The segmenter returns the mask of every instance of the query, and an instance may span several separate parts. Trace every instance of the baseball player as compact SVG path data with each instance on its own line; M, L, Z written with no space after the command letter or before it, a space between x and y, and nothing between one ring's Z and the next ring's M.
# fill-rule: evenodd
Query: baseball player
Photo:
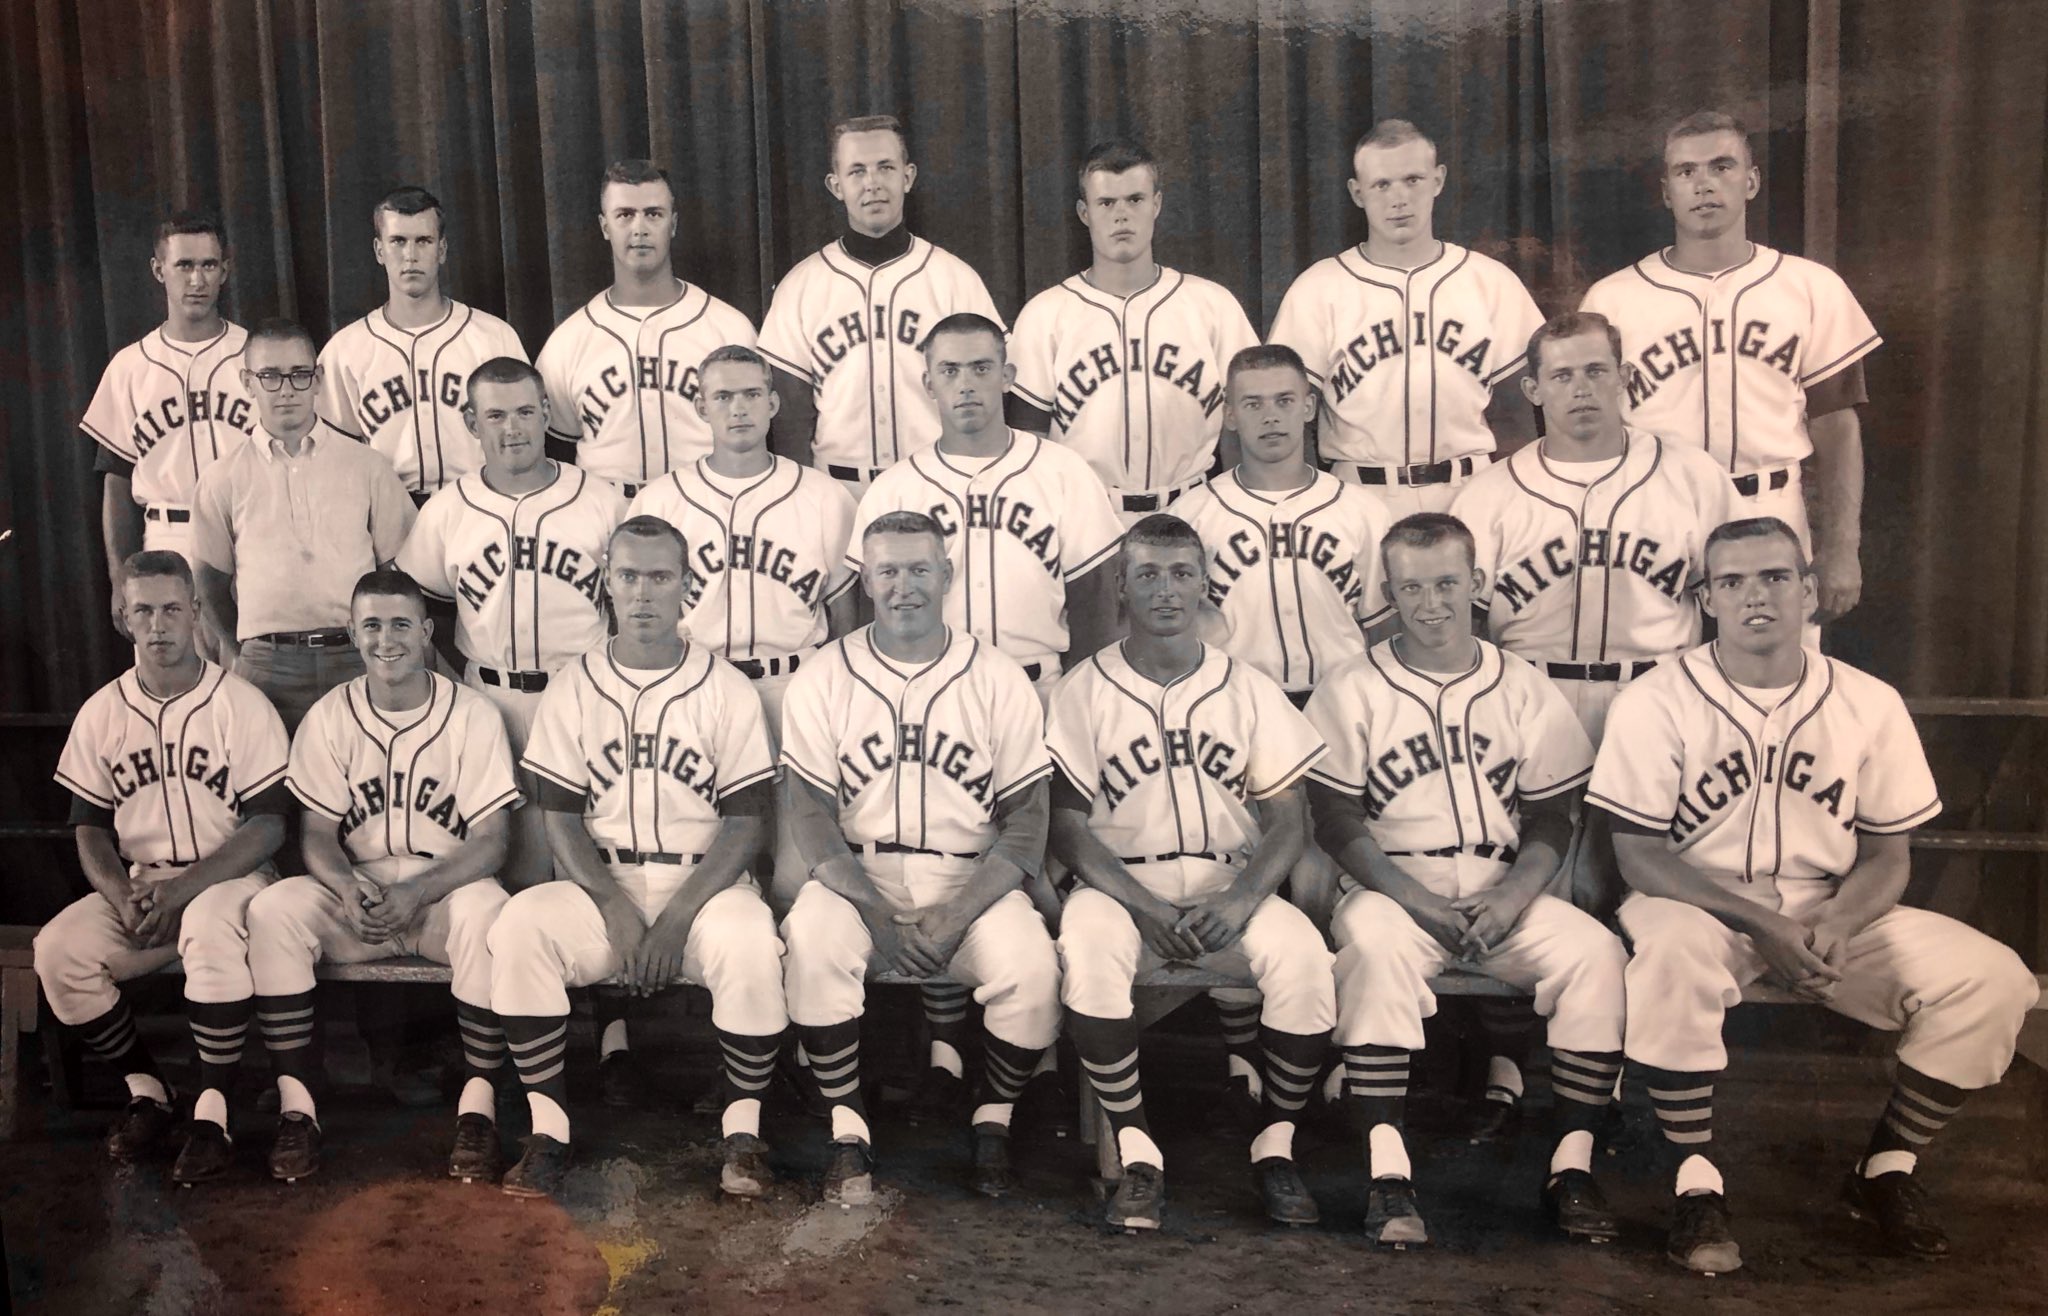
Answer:
M536 361L550 395L549 438L575 445L577 465L620 486L629 500L645 482L706 454L710 446L709 429L695 408L698 365L709 351L728 343L753 344L755 328L739 310L674 275L672 249L677 227L674 192L666 172L647 160L619 160L606 170L600 193L600 229L612 249L613 284L556 326Z
M1487 465L1500 431L1523 424L1522 412L1505 394L1491 413L1495 386L1521 370L1523 346L1544 318L1524 286L1507 267L1489 257L1434 237L1433 208L1447 177L1432 141L1406 121L1391 119L1378 123L1355 147L1348 191L1368 220L1365 244L1316 263L1294 281L1273 321L1267 340L1298 351L1323 394L1318 446L1322 464L1344 479L1373 486L1397 518L1418 511L1444 511L1462 482Z
M994 645L946 625L942 608L955 574L940 525L920 512L890 511L867 524L860 547L863 584L876 606L875 623L834 642L798 672L785 697L782 728L783 804L810 875L783 924L789 1012L830 1116L834 1151L824 1185L824 1199L854 1206L871 1200L873 1159L859 1072L860 1026L871 959L918 977L949 975L984 1006L985 1067L971 1116L974 1190L995 1197L1011 1189L1009 1127L1013 1105L1057 1033L1059 967L1044 921L1021 886L1042 864L1048 812L1042 711L1027 677Z
M1674 224L1674 244L1594 284L1580 309L1602 313L1619 329L1629 370L1628 397L1638 427L1705 448L1732 480L1746 516L1776 516L1793 526L1812 550L1821 619L1837 617L1852 609L1861 594L1860 521L1864 474L1858 404L1867 400L1862 361L1883 341L1843 280L1823 265L1749 241L1745 214L1761 185L1744 126L1730 115L1705 111L1680 121L1665 135L1661 192ZM1814 456L1822 513L1818 540L1809 533L1800 464Z
M247 331L223 318L218 304L232 265L224 229L212 216L183 212L171 216L157 228L150 266L153 277L165 288L166 321L146 337L120 350L108 364L79 427L97 445L94 468L103 474L102 532L111 579L111 606L117 628L123 624L128 606L120 574L125 563L140 549L177 551L194 564L192 510L199 473L255 431L257 410L240 376ZM210 651L210 638L203 629L199 638L202 652Z
M1153 232L1163 204L1157 160L1141 144L1118 140L1095 145L1081 166L1076 214L1088 230L1094 259L1088 269L1033 297L1020 313L1007 347L1016 371L1012 402L1022 404L1017 427L1053 437L1085 456L1106 485L1126 524L1165 507L1204 481L1216 460L1219 436L1228 426L1224 381L1226 363L1259 340L1237 299L1218 283L1159 265L1154 257Z
M1325 678L1306 709L1331 751L1311 772L1310 797L1319 839L1349 879L1331 926L1336 945L1337 1043L1343 1049L1347 1097L1365 1137L1370 1186L1366 1231L1378 1243L1402 1248L1427 1242L1401 1129L1412 1053L1424 1044L1423 1022L1437 1007L1428 979L1452 962L1530 992L1548 1024L1558 1135L1539 1198L1549 1218L1567 1237L1611 1241L1617 1226L1590 1171L1596 1123L1608 1105L1621 1067L1625 951L1620 941L1590 915L1548 893L1570 839L1570 804L1591 769L1592 749L1568 703L1536 668L1472 634L1471 608L1480 583L1469 530L1448 514L1423 513L1396 522L1384 541L1385 588L1402 630Z
M127 630L136 640L135 666L88 698L73 724L54 777L73 797L72 816L81 867L94 890L44 925L34 941L35 969L53 1014L123 1074L131 1099L106 1136L106 1151L115 1162L134 1162L154 1147L175 1123L170 1092L117 984L181 959L201 1087L187 1137L173 1167L173 1181L189 1184L217 1177L230 1165L226 1102L247 1033L251 984L243 943L245 907L272 876L269 861L285 836L287 738L277 713L252 685L202 658L196 647L199 611L189 564L174 551L148 550L133 555L121 566Z
M1265 1062L1263 1125L1249 1153L1268 1216L1281 1224L1314 1224L1319 1211L1293 1164L1294 1125L1316 1081L1336 1017L1331 955L1309 917L1275 893L1302 853L1308 830L1301 778L1326 747L1270 676L1201 642L1196 627L1208 576L1204 543L1187 523L1162 512L1140 520L1127 534L1119 576L1129 637L1095 654L1060 682L1048 714L1047 747L1055 765L1052 847L1082 883L1068 898L1060 923L1061 999L1081 1065L1114 1130L1124 1173L1106 1209L1110 1225L1157 1229L1164 1192L1163 1157L1148 1131L1139 1079L1132 985L1136 973L1171 960L1250 972L1263 998L1259 1040Z
M440 278L448 253L444 214L439 200L421 187L405 186L387 194L373 209L373 251L387 278L387 302L337 332L318 355L323 375L318 411L333 427L363 440L389 458L417 504L484 465L484 453L465 420L466 382L480 363L501 357L528 360L517 333L502 319L447 297Z
M384 569L363 575L352 598L350 632L365 661L366 674L330 691L310 711L293 739L288 784L303 806L303 847L309 875L284 879L249 902L248 954L260 1031L277 1075L281 1118L269 1162L272 1177L291 1183L318 1171L321 1133L312 1086L318 1073L314 971L319 962L354 963L415 954L449 966L466 1071L447 1173L463 1180L495 1178L501 1157L495 1122L494 1080L504 1064L506 1037L491 1006L491 966L485 935L508 899L497 879L510 831L506 814L521 804L502 716L488 701L431 670L433 629L419 585L402 571Z
M570 1007L567 989L615 978L642 996L685 980L709 988L724 1074L722 1191L733 1196L759 1197L770 1181L759 1111L786 1027L780 943L772 914L747 870L761 846L776 774L757 693L733 666L678 631L690 572L684 546L672 525L651 516L633 516L615 531L607 560L607 585L619 631L558 674L541 700L522 766L545 818L559 879L514 896L491 931L492 992L530 1107L533 1133L501 1186L511 1196L534 1198L557 1194L573 1155L564 1066Z
M780 407L771 366L754 349L731 344L712 351L701 367L697 405L712 430L712 453L653 482L636 495L629 514L655 516L675 527L684 541L691 582L682 623L691 638L738 667L755 684L773 750L779 727L784 694L797 669L826 639L849 633L858 626L854 573L846 558L856 504L831 477L774 454L768 446L770 422ZM806 876L789 829L771 825L771 906L785 913Z
M852 118L834 124L830 133L832 169L824 185L845 208L847 227L839 238L797 264L775 288L761 331L760 349L776 368L785 413L777 437L782 453L839 479L857 500L879 471L931 445L940 435L940 416L922 381L925 364L919 350L932 326L955 313L971 312L1001 324L1000 316L979 275L962 259L909 232L904 223L905 200L917 178L903 126L894 116Z
M1712 1148L1714 1083L1726 1063L1722 1017L1748 983L1767 976L1853 1019L1901 1035L1893 1092L1864 1154L1843 1185L1851 1211L1876 1223L1889 1250L1922 1259L1946 1255L1947 1241L1913 1174L1918 1158L1971 1092L1999 1081L2038 990L2035 979L2007 946L1944 916L1898 904L1910 874L1910 832L1941 812L1935 785L1904 702L1891 687L1801 643L1818 586L1793 527L1778 518L1748 518L1719 527L1708 541L1704 606L1719 636L1633 683L1617 697L1587 798L1612 816L1615 851L1630 889L1618 916L1635 952L1627 967L1627 1056L1641 1066L1676 1171L1668 1256L1693 1271L1724 1272L1741 1265Z

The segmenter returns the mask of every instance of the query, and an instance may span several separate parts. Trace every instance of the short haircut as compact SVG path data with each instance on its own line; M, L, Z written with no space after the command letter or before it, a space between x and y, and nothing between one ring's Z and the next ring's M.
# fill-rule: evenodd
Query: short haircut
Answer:
M250 346L260 341L279 342L303 342L317 361L319 347L310 331L296 321L280 317L270 317L259 322L249 331L247 342Z
M1383 574L1388 574L1387 565L1389 551L1396 546L1417 550L1427 550L1448 541L1456 541L1464 546L1469 564L1476 566L1476 544L1472 532L1462 520L1447 513L1423 512L1409 515L1394 524L1381 539L1380 548Z
M944 533L937 521L927 514L908 510L890 511L874 519L862 532L862 543L883 534L930 536L936 540L943 554L945 542Z
M750 365L761 370L771 386L773 382L773 369L765 357L752 348L739 344L725 344L711 351L703 360L699 368L699 382L713 365L726 363Z
M1090 148L1077 174L1077 185L1082 196L1086 196L1086 178L1091 173L1121 174L1142 167L1150 170L1154 191L1160 187L1161 175L1157 160L1143 144L1130 139L1117 138L1099 142Z
M1800 576L1810 574L1810 562L1796 532L1791 525L1776 516L1760 516L1729 521L1715 528L1707 538L1702 554L1702 563L1707 565L1707 576L1711 579L1711 557L1716 546L1724 543L1780 537L1791 545Z
M688 570L688 551L681 533L667 520L647 513L627 518L615 529L608 544L608 551L622 537L641 539L661 539L671 543L675 548L687 574Z
M906 164L909 158L909 146L907 133L901 121L894 115L879 114L847 118L833 123L828 134L828 158L836 171L837 147L841 139L849 134L871 132L888 131L897 135Z
M1132 525L1123 536L1123 546L1143 545L1165 548L1193 548L1200 554L1205 552L1203 541L1191 525L1181 518L1168 512L1155 512L1144 517Z
M224 260L228 257L229 243L222 221L214 213L194 210L181 210L168 215L156 228L152 248L153 252L161 252L171 237L182 235L210 235L215 238Z
M1226 374L1226 391L1240 374L1248 371L1275 368L1289 368L1301 374L1305 383L1309 383L1309 373L1303 360L1296 350L1284 344L1274 343L1254 345L1240 350L1230 359Z
M1554 316L1535 331L1528 342L1526 357L1527 368L1532 375L1539 369L1541 346L1547 342L1604 332L1617 364L1625 360L1620 332L1608 318L1597 312L1571 311Z
M480 383L508 385L530 380L538 386L542 399L546 401L546 389L542 377L536 368L526 361L511 357L501 356L488 360L476 368L467 379L463 410L473 410L475 406L475 390Z
M932 327L919 346L928 363L932 359L934 342L942 335L962 335L986 333L995 336L998 360L1006 360L1006 343L1004 331L997 323L975 312L957 312L945 317Z
M434 212L437 235L445 235L446 226L445 213L441 203L433 194L418 186L406 185L395 189L378 201L372 210L373 230L382 237L381 214L387 212L402 216L418 215L430 210Z
M1438 153L1436 143L1413 123L1404 119L1388 118L1378 122L1354 144L1351 155L1354 164L1360 152L1369 147L1383 149L1401 146L1418 140L1430 146L1432 154Z
M1753 162L1754 158L1746 125L1736 116L1720 110L1701 110L1682 118L1670 127L1664 136L1664 145L1667 149L1672 142L1683 138L1716 134L1722 132L1733 132L1742 141L1745 158Z
M629 158L615 161L607 167L600 184L600 213L602 213L604 191L611 185L638 185L659 182L669 189L672 200L676 194L673 184L665 170L649 159Z
M189 592L196 598L196 584L190 564L180 552L166 550L142 550L129 555L125 560L123 566L127 578L154 577L169 577L183 582Z
M423 590L413 576L398 568L381 568L364 574L357 581L351 594L351 613L356 600L366 596L393 596L409 598L418 603L423 617L426 613L427 605Z

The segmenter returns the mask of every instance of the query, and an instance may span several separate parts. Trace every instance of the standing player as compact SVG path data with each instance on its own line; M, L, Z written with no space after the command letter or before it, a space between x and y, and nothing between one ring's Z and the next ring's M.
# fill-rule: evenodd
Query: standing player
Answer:
M771 1180L759 1126L761 1104L787 1024L775 921L748 869L761 846L776 774L756 693L731 665L678 633L689 573L680 537L667 522L638 515L619 525L608 555L607 584L619 631L556 676L542 700L522 766L545 820L560 879L514 896L491 933L492 992L530 1107L533 1133L502 1187L512 1196L535 1198L557 1194L573 1155L564 1066L570 1008L567 989L616 977L643 997L685 980L709 988L724 1070L722 1190L734 1196L759 1197Z
M338 331L320 352L323 381L318 411L331 425L368 443L389 458L417 504L483 465L484 455L464 420L466 382L477 365L497 357L528 359L515 331L502 319L448 298L440 283L448 249L442 203L423 188L409 185L392 191L373 208L373 251L387 278L386 304Z
M195 646L199 612L189 565L176 552L138 552L122 565L126 631L137 641L135 667L88 699L74 722L54 776L73 796L72 817L80 864L94 892L60 911L35 937L35 968L54 1016L80 1033L94 1053L123 1072L131 1101L105 1137L108 1156L124 1164L145 1155L175 1123L170 1093L117 984L182 959L188 1017L198 1056L201 1087L186 1142L173 1167L173 1180L188 1185L219 1176L230 1164L226 1101L246 1038L251 987L244 942L244 910L270 878L269 861L285 836L287 739L277 713L253 686L203 659Z
M304 856L310 875L288 878L257 895L248 910L248 953L260 1030L277 1076L281 1112L269 1172L287 1183L314 1174L319 1167L320 1129L312 1086L318 1073L314 971L319 962L356 963L414 954L449 965L466 1070L448 1174L465 1180L495 1177L502 1159L495 1121L495 1080L504 1063L505 1036L491 1007L487 932L508 898L497 880L509 832L506 811L520 805L503 719L487 701L432 671L431 625L418 584L401 571L380 569L359 580L352 602L350 632L366 663L366 675L328 693L310 712L293 740L289 781L302 806Z
M1591 769L1591 747L1565 699L1534 667L1472 634L1472 601L1480 583L1468 529L1449 515L1424 513L1397 521L1384 542L1386 589L1402 630L1324 679L1306 709L1331 751L1311 773L1310 797L1319 839L1350 878L1332 924L1337 954L1338 1043L1344 1050L1347 1095L1365 1137L1371 1185L1366 1228L1376 1242L1401 1247L1428 1241L1416 1204L1402 1128L1411 1056L1424 1042L1423 1022L1437 1007L1428 979L1452 962L1532 993L1548 1027L1559 1138L1539 1197L1551 1221L1569 1237L1611 1241L1617 1226L1590 1171L1595 1128L1620 1074L1626 952L1618 938L1583 911L1547 893L1569 845L1571 800Z
M1088 458L1127 523L1167 506L1207 478L1230 417L1225 405L1224 366L1258 338L1236 298L1219 284L1156 263L1152 236L1163 203L1157 161L1141 144L1114 140L1093 147L1082 165L1076 213L1089 232L1094 261L1088 269L1035 296L1020 314L1007 346L1016 371L1012 397L1024 406L1018 427L1051 435Z
M846 559L855 507L851 496L828 476L776 455L768 447L769 426L779 407L771 367L755 350L729 344L712 352L701 366L697 406L713 432L712 453L655 481L637 494L629 513L658 517L676 528L683 538L690 583L682 625L692 638L748 675L761 699L772 752L779 732L784 692L798 667L826 640L857 628L855 576ZM770 895L772 907L785 913L805 877L789 828L771 826L772 864Z
M1704 448L1730 477L1748 516L1776 516L1793 526L1812 551L1821 620L1839 617L1853 608L1861 595L1860 528L1864 472L1858 404L1867 400L1862 360L1883 341L1840 276L1815 262L1751 242L1746 235L1746 210L1761 184L1743 124L1725 113L1701 112L1674 124L1665 137L1661 194L1675 224L1673 245L1595 283L1580 309L1602 313L1621 331L1636 425ZM1821 515L1818 539L1809 533L1800 462L1815 457Z
M1910 833L1942 807L1910 717L1897 692L1871 676L1802 646L1802 622L1814 607L1817 584L1792 527L1775 517L1724 524L1709 540L1705 606L1720 636L1634 683L1617 698L1587 798L1612 816L1615 850L1631 892L1618 915L1635 951L1627 970L1627 1056L1641 1066L1676 1169L1669 1258L1695 1271L1728 1272L1741 1264L1712 1151L1714 1086L1727 1060L1721 1031L1726 1008L1750 982L1768 976L1848 1017L1901 1034L1893 1092L1864 1154L1843 1185L1852 1212L1876 1222L1888 1250L1925 1259L1946 1255L1949 1245L1913 1175L1918 1157L1974 1091L1998 1082L2039 987L2010 948L1947 917L1898 904L1910 874Z
M760 350L776 367L785 416L779 432L782 453L839 479L857 500L880 471L932 444L940 434L940 417L921 381L925 364L919 350L932 326L950 315L969 311L999 323L1001 318L979 275L960 258L909 232L904 222L905 200L917 178L903 127L893 115L845 119L830 129L831 170L824 185L845 208L847 228L840 238L797 264L776 287L761 332Z
M1489 414L1494 388L1521 369L1523 346L1544 318L1526 289L1505 265L1474 251L1435 238L1432 211L1447 177L1432 141L1407 122L1393 118L1377 124L1354 148L1350 196L1367 217L1368 239L1360 247L1320 261L1295 280L1274 319L1268 341L1296 349L1324 394L1318 457L1341 478L1374 486L1396 516L1447 509L1458 484L1488 464L1499 430L1521 423L1521 410L1507 394Z
M102 526L116 627L122 626L127 608L120 572L135 552L142 549L179 551L197 570L191 517L199 474L254 432L258 415L240 373L247 331L223 318L218 305L231 265L224 229L212 216L181 211L158 226L150 266L153 277L165 288L166 321L149 335L119 351L105 370L79 428L98 445L94 467L103 473ZM203 628L198 641L204 653L213 649Z
M1249 1151L1267 1214L1281 1224L1314 1224L1319 1214L1292 1161L1293 1128L1316 1080L1336 1017L1330 955L1309 916L1274 893L1300 858L1309 828L1300 778L1326 749L1314 730L1265 674L1202 643L1196 629L1207 576L1203 543L1190 526L1167 513L1142 518L1126 536L1119 586L1131 631L1124 642L1101 650L1061 682L1050 707L1046 746L1055 764L1053 847L1082 883L1066 901L1059 943L1067 1026L1089 1082L1114 1128L1124 1173L1107 1208L1108 1223L1127 1228L1158 1228L1163 1194L1163 1158L1147 1127L1138 1072L1138 1034L1131 995L1134 976L1167 960L1250 971L1264 1000L1259 1041L1265 1063L1262 1127Z
M600 229L611 248L613 283L556 327L536 361L549 391L549 437L575 445L577 465L620 486L628 500L653 478L705 454L710 444L708 429L694 407L698 365L706 354L722 344L755 342L754 326L735 308L675 276L672 251L677 229L675 194L666 172L647 160L621 160L606 169L600 193Z
M877 609L874 624L834 642L799 672L786 697L783 723L784 806L810 874L784 923L789 1011L830 1114L834 1153L824 1186L825 1199L851 1205L871 1201L873 1159L859 1072L860 1027L871 958L918 978L949 974L984 1006L985 1070L971 1117L974 1190L999 1197L1011 1189L1009 1126L1014 1103L1057 1033L1059 966L1044 922L1021 887L1042 864L1048 815L1042 710L1019 666L992 645L945 625L941 605L954 576L939 525L920 513L891 511L866 526L860 548L863 582Z

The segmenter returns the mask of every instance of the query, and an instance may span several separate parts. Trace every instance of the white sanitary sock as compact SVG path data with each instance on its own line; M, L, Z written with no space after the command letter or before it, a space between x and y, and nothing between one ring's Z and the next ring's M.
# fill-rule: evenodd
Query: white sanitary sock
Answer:
M1391 1125L1383 1123L1372 1126L1368 1134L1368 1153L1372 1178L1396 1177L1406 1179L1412 1176L1411 1164L1400 1131Z

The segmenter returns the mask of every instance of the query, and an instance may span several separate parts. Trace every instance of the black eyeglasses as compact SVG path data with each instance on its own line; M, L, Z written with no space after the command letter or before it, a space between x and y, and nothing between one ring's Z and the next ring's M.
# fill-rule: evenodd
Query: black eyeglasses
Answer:
M264 391L274 393L279 391L284 382L288 380L295 391L304 391L314 386L315 368L301 368L286 372L268 370L252 372L255 379Z

